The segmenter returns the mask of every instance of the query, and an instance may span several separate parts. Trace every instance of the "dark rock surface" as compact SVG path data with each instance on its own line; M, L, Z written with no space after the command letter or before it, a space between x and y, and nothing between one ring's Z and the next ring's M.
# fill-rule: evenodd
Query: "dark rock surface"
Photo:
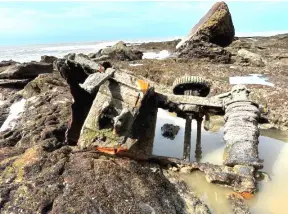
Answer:
M12 60L4 60L0 62L0 67L4 67L17 64L17 62Z
M179 39L177 40L168 41L158 42L149 42L138 44L136 44L134 48L136 48L142 52L159 52L163 50L166 50L170 52L175 52L176 50L176 46L181 40Z
M35 62L31 62L27 63L19 64L11 66L4 71L0 73L0 78L5 79L21 79L34 78L38 76L40 74L47 73L51 73L53 69L53 65L52 64Z
M127 46L124 42L121 41L117 43L114 46L103 49L98 53L98 57L105 56L109 56L109 58L113 60L128 61L138 60L142 59L143 54L141 51L135 50L131 47Z
M265 66L265 62L263 58L258 54L253 53L243 48L238 51L238 55L240 59L240 63L248 63L253 66L253 65L259 67L263 67Z
M4 61L6 60L0 62L0 73L4 71L9 68L9 67L13 65L18 64L18 63L12 60Z
M0 101L0 128L8 116L9 112L9 105L10 107L9 103L5 103L4 101Z
M236 194L230 194L228 198L232 205L232 209L234 213L241 214L249 214L252 212L250 212L248 207L245 203L244 199L240 196Z
M54 61L58 59L56 58L58 57L52 56L43 55L42 57L41 55L41 59L40 62L48 63L52 63L52 65Z
M288 69L288 38L286 34L269 37L247 37L235 38L231 45L224 49L231 53L230 64L208 60L200 60L194 57L173 58L161 60L151 59L145 59L136 62L143 65L133 67L127 62L114 62L115 66L128 69L137 75L141 75L154 81L166 85L170 87L176 78L185 75L200 76L212 81L211 91L209 96L211 96L229 91L232 87L229 83L229 77L238 76L246 76L252 74L261 74L268 78L268 81L274 84L274 87L263 85L255 85L251 84L247 86L251 91L252 98L258 103L267 107L268 111L267 116L270 123L266 127L274 127L288 130L288 109L286 109L288 97L287 73ZM249 62L239 62L238 51L243 48L258 55L265 60L265 67L256 66ZM160 42L158 47L167 46L167 42ZM142 43L141 48L144 51L146 43ZM148 51L151 47L148 42L147 49Z
M68 60L64 62L59 61L57 64L57 69L60 73L62 77L66 80L69 86L71 94L74 100L72 106L72 111L70 119L69 128L66 133L66 140L68 144L72 145L76 145L80 134L80 131L87 116L89 110L95 97L78 85L84 83L88 76L83 67L78 63Z
M21 88L23 88L27 83L31 81L31 79L0 79L0 88L1 86L4 87Z
M67 128L71 112L72 97L68 86L59 73L41 74L26 86L21 93L26 100L25 110L19 119L15 128L1 133L0 142L0 193L1 197L0 204L1 213L124 213L203 213L207 213L208 209L190 190L177 183L172 184L162 171L159 165L146 162L141 163L128 159L103 156L93 151L77 151L76 147L65 146L65 132ZM69 75L65 79L71 82ZM192 212L188 210L197 210Z
M181 48L188 41L192 41L196 39L200 39L200 40L218 45L223 47L227 46L232 43L235 33L231 15L228 7L225 2L216 2L213 6L207 13L204 17L202 17L198 23L192 28L187 37L186 37L177 45L177 49Z
M180 127L178 126L176 126L172 124L164 124L161 128L161 132L162 136L172 140L175 139L175 138L178 133L180 129Z
M231 60L231 53L227 50L223 48L231 44L234 38L235 32L232 20L232 18L227 5L225 2L216 2L213 6L204 17L202 17L198 23L192 28L188 35L179 42L176 47L178 57L183 58L191 59L192 58L205 58L211 60L212 62L229 63Z
M183 46L182 44L181 50L178 55L178 57L183 58L192 59L190 58L208 59L213 62L228 63L231 61L231 53L223 48L214 44L205 42L201 40L190 40L192 41L187 41Z

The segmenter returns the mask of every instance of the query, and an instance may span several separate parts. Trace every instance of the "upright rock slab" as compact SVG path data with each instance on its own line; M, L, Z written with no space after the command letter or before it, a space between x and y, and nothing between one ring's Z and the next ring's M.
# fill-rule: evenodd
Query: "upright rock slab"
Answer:
M187 42L195 39L199 39L211 43L224 47L230 45L235 35L235 32L232 20L232 18L227 5L225 2L216 2L213 6L207 13L206 15L202 17L198 23L193 27L187 37L183 38L181 42L177 44L176 48L179 50L186 46Z

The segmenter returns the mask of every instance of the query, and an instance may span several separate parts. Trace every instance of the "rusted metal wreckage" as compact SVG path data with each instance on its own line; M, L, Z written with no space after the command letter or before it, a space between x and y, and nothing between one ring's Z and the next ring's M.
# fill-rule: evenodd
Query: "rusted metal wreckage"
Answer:
M210 114L223 115L225 120L224 133L224 139L226 143L224 162L224 166L213 168L208 170L204 165L196 166L207 174L211 182L230 185L235 190L242 192L254 192L256 188L255 182L255 172L262 167L262 162L258 156L258 121L260 114L258 105L249 99L249 91L245 86L235 85L230 92L207 98L210 88L209 83L201 78L188 76L176 79L170 90L146 79L137 77L127 70L117 69L104 67L82 56L71 60L58 60L57 67L61 74L69 83L74 100L72 107L72 119L66 138L67 143L77 145L83 150L92 148L102 152L129 157L140 160L146 160L153 157L152 153L158 108L162 108L177 113L178 116L186 119L183 159L188 162L190 157L191 121L195 118L197 125L196 154L201 153L201 124L204 117Z

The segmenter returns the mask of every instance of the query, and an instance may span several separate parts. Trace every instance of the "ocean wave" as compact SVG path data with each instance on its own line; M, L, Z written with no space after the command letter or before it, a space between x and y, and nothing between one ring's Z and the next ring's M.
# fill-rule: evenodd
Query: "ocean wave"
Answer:
M53 44L22 46L12 46L0 47L0 61L4 60L8 60L12 59L12 60L20 62L39 61L43 55L52 55L58 57L62 57L70 53L82 53L86 54L91 53L95 53L102 49L115 44L120 40L116 41L100 42L79 43L59 44ZM138 44L152 42L170 41L176 39L176 37L165 39L161 39L139 40L128 40L123 42L131 44Z

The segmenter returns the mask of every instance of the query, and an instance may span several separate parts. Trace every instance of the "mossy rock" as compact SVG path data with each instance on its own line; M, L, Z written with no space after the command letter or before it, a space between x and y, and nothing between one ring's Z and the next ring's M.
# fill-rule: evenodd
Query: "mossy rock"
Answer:
M191 30L186 38L183 39L177 46L178 51L186 46L187 41L198 39L221 46L221 47L225 47L231 44L233 40L235 35L235 31L230 12L228 7L225 2L216 2L213 6L200 20Z

